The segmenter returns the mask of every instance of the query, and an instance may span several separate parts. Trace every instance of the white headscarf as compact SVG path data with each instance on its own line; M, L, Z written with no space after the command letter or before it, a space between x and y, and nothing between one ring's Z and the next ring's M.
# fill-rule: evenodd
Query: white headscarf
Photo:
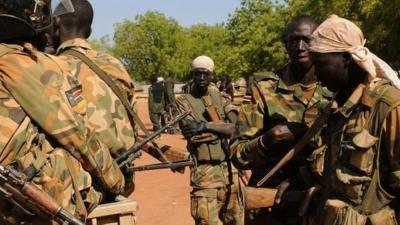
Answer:
M312 52L324 53L339 52L347 52L351 54L354 61L363 69L367 72L369 81L376 77L388 79L400 90L400 80L398 77L396 72L385 62L377 56L369 51L369 49L364 46L366 41L362 32L355 24L348 20L341 18L336 15L332 15L322 23L312 34L312 40L308 49Z

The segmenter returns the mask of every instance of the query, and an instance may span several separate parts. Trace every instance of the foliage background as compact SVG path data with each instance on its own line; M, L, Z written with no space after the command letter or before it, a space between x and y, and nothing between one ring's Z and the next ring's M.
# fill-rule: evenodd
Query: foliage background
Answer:
M294 16L304 14L310 15L321 21L325 20L331 13L350 19L361 27L367 40L367 45L371 51L377 54L399 71L400 63L399 55L400 49L400 0L287 0L282 4L269 0L242 0L240 5L235 11L231 13L226 23L213 25L197 24L190 27L183 27L176 20L158 12L150 11L136 17L132 20L127 19L115 25L115 31L113 37L106 36L92 41L93 46L97 49L111 53L120 58L133 78L138 81L149 81L152 76L166 76L172 73L178 81L185 81L189 79L190 65L192 60L199 55L207 55L215 60L217 77L226 74L235 79L241 76L246 76L258 71L271 71L277 69L286 63L287 59L284 43L286 25Z

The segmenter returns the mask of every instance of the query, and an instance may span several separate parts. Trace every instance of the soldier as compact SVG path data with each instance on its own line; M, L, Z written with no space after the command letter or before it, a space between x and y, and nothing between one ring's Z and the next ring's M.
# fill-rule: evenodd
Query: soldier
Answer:
M163 123L164 122L162 114L164 110L165 106L165 97L164 92L165 94L164 79L161 77L154 78L156 79L153 79L151 86L149 87L148 94L148 105L150 117L150 119L153 125L153 130L155 131L161 128L161 123Z
M46 42L45 34L52 24L51 11L51 2L33 1L28 0L24 1L2 0L0 6L0 22L2 31L0 35L0 96L0 117L2 121L0 128L0 164L5 165L13 165L16 169L25 173L29 180L53 197L57 202L84 221L87 215L101 200L103 196L93 188L92 180L98 187L117 194L123 190L124 184L124 178L118 166L112 159L108 150L97 138L95 134L86 130L82 114L82 108L86 102L82 96L80 87L72 82L73 78L65 68L64 62L54 57L41 53L36 49L44 49ZM52 221L29 215L17 207L4 200L0 204L0 223L13 224L51 224ZM73 10L73 6L69 5L63 9Z
M164 119L167 121L171 120L177 113L176 100L174 92L175 83L174 82L174 74L170 70L169 74L164 83L165 89L165 104ZM168 128L168 134L174 134L176 130L176 127L172 127Z
M210 85L213 78L214 65L213 60L206 56L200 56L193 60L192 65L193 87L190 93L181 95L177 100L178 109L182 112L191 110L192 113L187 120L180 124L183 134L188 142L188 150L197 162L197 166L191 169L191 185L193 189L191 193L191 213L196 225L218 225L218 216L224 224L243 224L243 209L238 199L237 174L230 163L228 154L224 148L228 144L224 142L224 138L229 138L233 133L235 128L232 122L236 120L236 113L231 106L226 102L215 85Z
M67 61L72 71L73 75L82 87L82 94L87 102L85 112L86 110L87 127L93 132L95 132L102 141L109 149L114 157L118 156L122 152L133 146L136 140L136 136L135 126L140 122L133 110L133 98L134 88L132 80L122 64L115 58L108 54L95 51L90 46L86 39L90 36L94 11L90 3L86 0L71 0L75 12L60 14L64 11L62 3L58 5L54 12L55 20L55 29L54 42L57 48L57 53L61 59ZM144 150L159 160L166 161L160 150L151 145L146 145ZM124 175L130 182L126 182L124 195L128 195L134 189L133 174L128 173ZM111 83L106 81L110 78Z
M315 30L312 36L312 41L309 47L318 79L332 91L337 93L335 99L337 105L329 118L326 131L324 178L323 193L319 210L319 224L329 225L333 224L342 225L359 225L363 224L380 225L398 224L395 218L399 219L395 212L398 207L398 195L400 188L400 162L399 158L400 128L400 81L394 71L382 60L367 49L364 45L366 41L361 30L354 23L333 14Z
M302 135L308 126L312 124L321 109L329 103L327 99L331 94L327 89L323 88L317 82L313 67L306 47L310 40L311 33L319 24L309 16L296 16L287 27L287 35L286 48L291 62L275 73L255 74L254 82L251 86L251 95L246 97L241 106L241 111L238 119L236 140L231 146L233 163L240 169L251 169L252 175L248 186L256 186L257 182L267 173L294 144ZM277 188L278 192L275 201L275 206L271 209L265 208L251 211L246 219L248 224L264 224L266 220L271 224L300 224L301 218L297 215L303 198L291 199L290 202L284 201L280 204L282 195L286 189L292 191L302 191L312 187L314 180L308 169L307 159L313 161L310 155L318 138L308 145L305 151L297 157L266 183L263 187Z
M121 90L121 95L127 99L129 107L133 108L132 96L134 92L133 83L129 75L122 64L115 58L105 53L100 53L92 49L86 39L90 36L93 17L93 10L91 4L85 0L70 0L75 10L69 13L63 13L64 9L64 5L60 3L55 9L53 14L54 18L54 28L53 43L57 50L56 54L60 56L60 59L65 60L68 64L74 77L82 88L82 95L86 100L85 110L86 126L99 137L108 148L114 157L132 146L135 142L135 137L134 122L129 119L128 113L118 97L96 72L90 63L93 63L106 73L111 79L117 88ZM125 173L125 178L131 182L126 182L125 189L125 194L129 194L134 188L132 174Z
M226 98L228 101L233 102L234 96L232 81L230 77L228 75L224 74L225 75L222 75L220 82L218 86L218 87L221 92L222 96Z

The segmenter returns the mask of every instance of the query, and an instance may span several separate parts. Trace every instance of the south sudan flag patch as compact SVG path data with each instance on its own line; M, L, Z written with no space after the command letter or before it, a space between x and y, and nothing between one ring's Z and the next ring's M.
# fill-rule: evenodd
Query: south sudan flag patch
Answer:
M82 101L84 100L82 94L82 87L83 86L79 85L75 87L67 91L66 90L66 95L69 102L72 107L76 106L77 105Z
M82 93L82 86L80 85L77 86L65 92L69 103L75 112L76 112L83 115L86 111L87 103Z

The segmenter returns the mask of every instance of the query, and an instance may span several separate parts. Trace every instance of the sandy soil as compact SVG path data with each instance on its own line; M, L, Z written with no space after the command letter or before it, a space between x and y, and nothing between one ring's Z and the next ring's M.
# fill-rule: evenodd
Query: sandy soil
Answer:
M174 173L170 170L160 170L141 172L136 173L136 187L135 192L129 197L138 202L139 208L137 216L139 225L190 225L194 223L190 215L190 201L189 194L191 189L189 185L189 171L187 167L184 174ZM161 138L156 141L160 143L172 146L178 150L185 151L186 142L181 135L171 135L163 134ZM151 128L151 123L149 119L146 100L140 98L138 102L139 115L147 127ZM142 157L136 161L137 165L141 165L153 163L157 163L157 160L144 153Z

